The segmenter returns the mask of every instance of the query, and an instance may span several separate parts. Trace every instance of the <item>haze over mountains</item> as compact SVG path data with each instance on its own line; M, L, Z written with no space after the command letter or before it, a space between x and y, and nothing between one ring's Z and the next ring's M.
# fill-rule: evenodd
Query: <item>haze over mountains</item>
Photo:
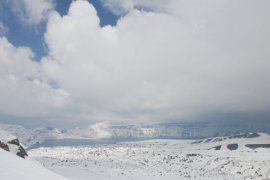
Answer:
M196 123L192 122L180 123L169 123L145 125L112 125L106 122L93 124L88 126L66 129L62 128L44 127L32 129L27 129L18 125L14 125L0 124L0 128L18 137L22 143L27 147L31 147L50 146L50 140L59 139L68 139L81 140L85 139L96 140L102 140L107 139L107 142L119 142L131 140L156 139L196 139L212 137L236 135L236 134L254 132L261 132L270 133L270 126L265 126L265 122L257 122L256 125L252 122L247 121L246 124L238 123L226 123L204 122ZM59 143L59 146L66 144L63 142L58 141L53 143ZM82 145L86 143L87 145L87 141L82 141ZM81 145L77 141L76 145Z

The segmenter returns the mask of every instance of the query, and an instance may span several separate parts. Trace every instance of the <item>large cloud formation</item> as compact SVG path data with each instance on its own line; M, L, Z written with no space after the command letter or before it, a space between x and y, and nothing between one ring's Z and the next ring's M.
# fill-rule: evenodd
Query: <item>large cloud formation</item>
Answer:
M47 103L41 102L47 112L50 107L57 107L54 115L60 116L71 112L74 119L93 121L107 120L115 121L147 122L189 119L195 119L213 113L225 113L235 112L246 113L254 112L258 113L269 111L270 103L270 48L270 14L268 9L270 2L266 0L256 1L249 0L200 1L190 0L186 1L178 0L161 1L127 0L122 5L117 1L103 0L104 6L108 8L115 13L123 15L114 27L108 26L100 27L97 13L93 6L86 1L75 1L71 4L68 14L62 17L56 12L50 13L45 39L48 49L48 56L43 58L39 64L26 60L30 65L30 70L23 69L22 72L15 72L20 77L25 77L29 86L36 86L35 81L29 81L29 76L44 85L38 85L37 96L43 92ZM32 102L25 99L21 102ZM54 83L56 87L47 84ZM24 92L22 87L20 93Z
M197 113L205 113L222 111L248 111L267 110L270 102L269 95L270 90L269 55L270 25L268 20L269 14L267 7L268 1L255 2L251 1L221 1L217 3L188 1L176 1L149 3L145 1L137 1L142 8L145 2L150 11L142 11L133 9L137 6L130 6L126 15L120 19L115 27L108 26L101 28L95 9L86 1L77 1L72 4L67 16L60 17L56 12L50 17L46 37L50 55L42 61L43 70L50 79L58 82L62 88L66 89L83 109L90 119L98 118L151 120L178 119L189 117Z
M41 68L39 63L32 61L33 53L29 48L25 47L21 47L17 48L8 42L6 38L2 37L0 40L0 77L1 81L0 86L1 91L0 96L1 101L0 104L0 110L1 114L11 115L15 116L24 117L46 117L54 114L55 109L60 109L66 104L68 104L68 93L60 89L55 89L50 86L45 82L42 82L42 76L40 70Z

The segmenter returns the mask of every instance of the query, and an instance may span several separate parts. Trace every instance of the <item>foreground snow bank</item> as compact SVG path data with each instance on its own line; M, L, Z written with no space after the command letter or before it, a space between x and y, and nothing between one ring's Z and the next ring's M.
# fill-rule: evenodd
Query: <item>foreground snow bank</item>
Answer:
M7 180L68 180L48 170L36 163L29 160L22 159L15 155L1 149L0 150L0 179Z

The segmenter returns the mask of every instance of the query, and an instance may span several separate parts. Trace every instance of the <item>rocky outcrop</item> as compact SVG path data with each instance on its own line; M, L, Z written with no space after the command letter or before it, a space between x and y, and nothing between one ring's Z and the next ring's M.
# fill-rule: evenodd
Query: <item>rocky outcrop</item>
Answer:
M19 146L21 146L19 141L17 137L16 139L14 139L10 141L8 141L9 144L13 144Z
M7 144L5 143L0 141L0 148L5 149L3 150L9 151L9 148Z
M11 140L6 143L7 142L4 142L0 141L0 148L1 148L7 151L14 153L20 157L25 158L27 156L28 156L26 151L23 146L22 146L17 138L12 140ZM10 147L11 145L12 147L12 148Z
M9 144L12 144L18 146L17 152L16 155L21 156L19 157L25 158L25 156L28 156L26 151L20 143L18 139L16 139L18 138L14 139L10 141L6 142Z
M19 146L18 150L19 151L15 154L23 158L25 158L27 155L28 157L28 155L25 149L21 146Z

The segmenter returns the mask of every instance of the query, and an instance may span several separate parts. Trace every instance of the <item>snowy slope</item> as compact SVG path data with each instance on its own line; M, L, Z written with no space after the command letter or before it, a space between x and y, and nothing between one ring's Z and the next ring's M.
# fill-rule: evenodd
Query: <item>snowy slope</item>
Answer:
M19 125L15 125L3 124L0 123L0 132L2 131L2 132L4 131L11 135L14 138L9 139L9 140L13 139L18 138L22 145L26 147L30 146L33 142L31 142L31 137L32 135L30 131ZM0 135L0 140L2 138L4 137ZM7 139L6 142L8 141Z
M36 163L29 160L26 160L18 157L8 152L1 149L0 150L0 179L5 180L65 180L65 178L64 178L59 175L55 174Z
M90 177L97 177L97 179L107 180L152 179L158 180L171 179L169 180L190 179L195 180L200 179L209 180L240 179L265 179L270 178L270 148L260 148L254 149L244 146L247 144L270 144L270 136L261 132L258 136L252 136L252 138L238 136L232 137L219 137L220 141L216 138L210 140L206 139L201 141L173 140L150 140L137 142L123 143L104 145L97 145L82 147L62 147L33 149L29 151L29 156L39 161L53 171L75 180L86 180ZM234 143L239 145L237 149L231 151L227 146ZM213 149L213 147L221 145L220 151Z
M9 132L5 130L0 127L0 141L6 142L12 140L16 138L17 137L13 135Z

